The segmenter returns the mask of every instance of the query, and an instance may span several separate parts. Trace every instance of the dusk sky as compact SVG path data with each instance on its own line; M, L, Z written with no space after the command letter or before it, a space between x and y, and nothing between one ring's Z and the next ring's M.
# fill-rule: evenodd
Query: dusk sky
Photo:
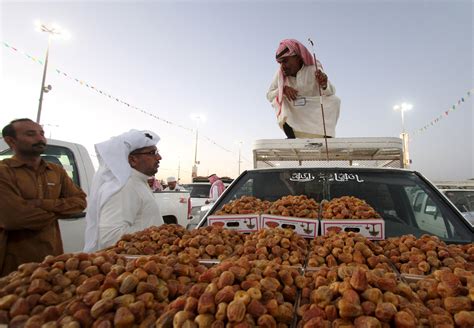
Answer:
M42 121L48 137L84 144L92 155L93 145L133 128L154 130L162 139L158 145L163 157L157 177L178 176L178 165L182 182L189 182L194 154L193 114L204 114L207 120L199 124L198 158L200 175L214 173L235 177L238 172L238 142L242 141L243 169L252 168L252 142L257 139L284 139L284 134L278 127L273 109L265 96L278 66L274 58L280 39L295 38L306 44L309 36L316 44L316 53L342 102L340 118L336 130L337 137L398 137L401 131L401 115L392 107L405 101L413 104L413 109L405 114L405 128L411 133L410 152L413 162L411 167L433 180L457 180L474 178L473 115L473 99L466 93L474 88L473 47L474 1L141 1L136 3L129 1L2 1L0 6L0 39L19 51L1 45L0 123L2 127L16 117L36 118L43 66L25 56L23 52L43 60L47 45L47 34L35 31L34 21L38 19L46 23L56 22L71 32L71 40L52 40L46 84L52 85L52 91L44 95ZM173 123L168 124L103 95L58 73L55 68L133 106ZM434 124L429 123L454 105L456 109Z

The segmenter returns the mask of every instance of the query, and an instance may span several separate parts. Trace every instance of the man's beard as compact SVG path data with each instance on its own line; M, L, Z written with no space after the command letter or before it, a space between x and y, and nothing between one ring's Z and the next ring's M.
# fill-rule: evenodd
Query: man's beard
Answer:
M22 149L18 151L23 155L28 156L38 156L44 153L44 152L46 148L46 144L41 142L31 146L31 148L27 149ZM42 145L45 147L41 148L37 148L37 146L41 146Z

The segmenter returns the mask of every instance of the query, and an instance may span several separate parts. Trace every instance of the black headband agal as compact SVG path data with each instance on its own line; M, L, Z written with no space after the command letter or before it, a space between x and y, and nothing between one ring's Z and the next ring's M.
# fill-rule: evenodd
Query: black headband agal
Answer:
M276 55L276 59L277 59L281 57L285 54L289 52L289 48L285 48L285 49L280 52L280 53Z

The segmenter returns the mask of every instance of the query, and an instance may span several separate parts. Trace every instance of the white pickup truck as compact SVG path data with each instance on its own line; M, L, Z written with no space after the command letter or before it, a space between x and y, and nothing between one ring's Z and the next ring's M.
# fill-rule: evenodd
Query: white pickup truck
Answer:
M92 180L95 170L92 161L85 147L79 144L52 139L48 139L48 146L44 154L42 155L45 160L61 165L76 184L82 188L87 195L92 184ZM153 193L158 204L165 223L176 223L186 227L191 217L191 206L190 193L187 191L163 191ZM63 219L59 220L65 253L81 251L84 245L85 219L85 213L74 218ZM0 160L7 158L12 156L12 152L8 147L3 139L4 138L0 138Z

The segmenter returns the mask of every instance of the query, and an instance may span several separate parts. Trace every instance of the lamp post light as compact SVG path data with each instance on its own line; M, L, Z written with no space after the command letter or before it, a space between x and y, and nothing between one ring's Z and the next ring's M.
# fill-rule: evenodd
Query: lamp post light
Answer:
M49 54L49 51L51 44L52 37L53 38L61 36L65 39L69 38L69 33L65 30L60 27L56 24L47 25L37 21L35 23L38 31L48 33L48 44L46 53L45 57L43 74L42 79L38 109L36 122L40 123L41 114L42 108L43 94L48 92L52 89L51 85L45 86L45 82L47 70Z
M396 105L392 108L396 111L400 111L401 112L402 128L402 133L405 133L404 118L404 112L412 109L413 107L413 105L408 103L403 102L401 105Z
M400 105L396 105L392 108L396 111L400 111L401 113L402 127L402 132L400 136L401 136L403 148L403 166L404 168L408 168L411 162L410 158L409 157L408 142L409 138L408 134L405 130L404 117L404 112L412 109L414 105L407 103L404 102Z
M190 118L196 121L195 140L195 144L194 163L192 169L192 178L197 177L197 166L201 163L197 160L198 142L198 134L199 122L204 122L205 120L205 116L201 114L192 114Z

